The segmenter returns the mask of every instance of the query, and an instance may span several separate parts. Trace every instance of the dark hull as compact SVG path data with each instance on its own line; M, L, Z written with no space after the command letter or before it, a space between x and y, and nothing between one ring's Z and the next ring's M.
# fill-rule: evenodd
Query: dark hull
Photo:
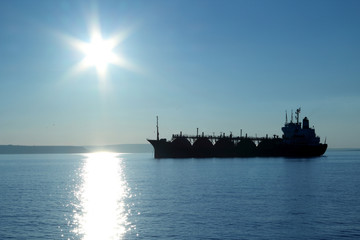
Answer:
M296 145L284 144L281 140L273 141L266 141L262 142L256 147L250 145L246 146L236 146L224 148L218 147L197 148L191 147L183 147L175 146L164 139L159 140L148 140L154 148L154 158L211 158L215 157L219 158L240 157L315 157L323 155L327 148L327 144L309 145Z

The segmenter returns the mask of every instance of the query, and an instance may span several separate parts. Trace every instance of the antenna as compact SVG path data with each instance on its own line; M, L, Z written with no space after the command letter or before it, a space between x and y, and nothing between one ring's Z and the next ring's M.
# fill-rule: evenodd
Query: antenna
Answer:
M159 140L159 131L158 120L158 116L156 116L156 121L157 135L157 140Z
M291 110L291 123L293 123L293 110Z
M289 123L288 122L287 109L286 111L286 120L285 124Z
M301 108L298 108L296 111L296 117L297 125L299 122L299 115L301 111Z

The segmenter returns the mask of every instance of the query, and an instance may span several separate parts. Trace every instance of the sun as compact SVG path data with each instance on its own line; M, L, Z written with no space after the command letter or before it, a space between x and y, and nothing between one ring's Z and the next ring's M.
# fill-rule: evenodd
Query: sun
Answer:
M83 54L83 58L74 66L70 70L70 75L77 74L86 70L90 68L95 68L99 79L103 82L106 78L108 70L108 66L112 65L129 70L136 71L136 67L134 66L128 61L120 54L121 44L129 35L129 31L124 30L115 34L108 38L104 38L98 25L93 26L90 34L89 41L85 41L72 37L68 35L60 34L61 38L79 52Z
M119 63L119 58L113 51L117 44L114 39L103 39L100 34L95 34L89 43L84 43L80 49L85 55L82 61L83 64L88 67L95 67L99 75L105 75L106 71L109 64L115 64Z

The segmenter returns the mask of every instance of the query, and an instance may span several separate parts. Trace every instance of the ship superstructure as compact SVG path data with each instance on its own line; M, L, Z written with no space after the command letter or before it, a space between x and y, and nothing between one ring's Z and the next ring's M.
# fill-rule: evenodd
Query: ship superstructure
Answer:
M282 129L283 133L282 139L277 135L261 137L242 136L242 132L237 136L221 134L216 136L212 135L199 134L198 129L196 135L186 135L181 132L178 134L173 134L170 141L159 138L159 132L158 117L156 126L157 132L157 140L147 140L154 146L154 158L194 158L217 157L248 157L263 156L306 157L311 157L320 156L324 154L327 148L327 143L320 143L320 137L316 136L315 129L309 127L309 119L305 117L302 124L299 121L300 108L296 110L296 122L293 122L293 116L291 116L291 120L288 124L286 113L285 125Z
M316 136L314 128L310 128L309 125L309 121L307 117L306 116L303 120L302 127L300 122L299 121L299 115L301 110L300 108L296 110L296 123L294 123L292 117L291 118L291 122L289 123L286 122L284 127L282 127L283 135L283 139L284 143L289 144L297 144L316 145L320 144L320 137Z

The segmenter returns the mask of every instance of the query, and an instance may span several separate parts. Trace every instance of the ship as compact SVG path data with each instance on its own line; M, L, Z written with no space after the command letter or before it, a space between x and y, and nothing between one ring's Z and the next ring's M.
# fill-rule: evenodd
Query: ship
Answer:
M326 138L324 143L320 143L320 137L316 135L314 127L310 127L308 118L304 117L301 124L300 119L300 110L302 109L298 108L295 113L295 121L293 121L293 111L291 114L291 119L288 123L287 111L284 125L281 129L283 133L282 138L277 135L261 137L253 137L246 135L242 137L242 129L239 136L234 136L231 132L228 136L223 133L219 135L209 135L199 134L198 129L196 135L186 135L181 132L178 134L173 134L171 141L164 138L159 138L159 131L158 116L156 120L157 139L146 139L154 147L154 158L158 159L163 158L233 158L256 157L285 157L306 158L322 156L327 150Z

